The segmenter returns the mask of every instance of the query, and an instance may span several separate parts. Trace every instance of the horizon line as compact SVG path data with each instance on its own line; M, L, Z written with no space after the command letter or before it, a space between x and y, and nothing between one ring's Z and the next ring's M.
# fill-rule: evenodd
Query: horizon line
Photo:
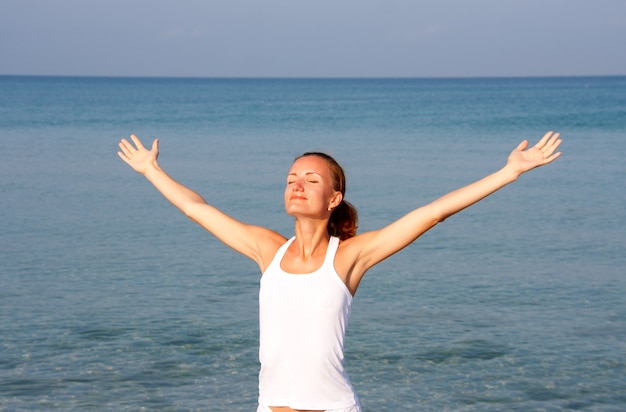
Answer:
M558 75L495 75L441 76L196 76L174 75L95 75L83 74L79 75L71 74L6 74L0 73L0 77L67 78L91 78L114 79L191 79L240 80L408 80L415 79L434 80L438 79L442 80L467 79L525 79L534 78L539 79L543 78L547 79L552 78L591 78L614 77L626 77L626 74L600 74Z

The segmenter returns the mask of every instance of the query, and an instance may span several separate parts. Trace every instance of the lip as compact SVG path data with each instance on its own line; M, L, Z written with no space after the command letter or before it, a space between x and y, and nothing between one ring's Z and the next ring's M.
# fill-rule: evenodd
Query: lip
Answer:
M293 200L306 200L306 197L297 195L293 195L288 199Z

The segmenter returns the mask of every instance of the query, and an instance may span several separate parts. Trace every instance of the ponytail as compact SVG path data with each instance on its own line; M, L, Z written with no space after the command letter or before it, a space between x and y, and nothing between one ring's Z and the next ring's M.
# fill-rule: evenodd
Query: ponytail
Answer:
M355 207L344 199L338 207L333 210L327 227L329 235L338 237L343 241L356 235L358 219L358 213Z

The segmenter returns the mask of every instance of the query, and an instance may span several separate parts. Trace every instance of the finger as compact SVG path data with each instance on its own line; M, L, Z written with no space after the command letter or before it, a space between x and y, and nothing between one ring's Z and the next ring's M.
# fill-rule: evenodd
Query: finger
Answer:
M554 148L552 149L554 150L560 145L561 141L561 139L559 139L560 135L560 133L554 133L550 140L548 141L547 146Z
M562 141L559 137L559 133L555 133L551 138L546 144L544 148L541 150L544 152L544 156L547 157L556 151L560 145Z
M553 132L551 131L549 131L540 139L534 147L538 149L542 149L548 141L553 134Z
M117 152L117 153L120 158L126 163L129 164L129 159L127 155L120 151Z
M144 149L144 147L141 141L133 134L131 134L131 138L135 144L138 150Z
M544 159L544 164L546 164L550 163L560 156L561 154L561 152L557 152Z
M135 150L133 146L125 139L122 139L119 144L119 146L124 155L130 157Z

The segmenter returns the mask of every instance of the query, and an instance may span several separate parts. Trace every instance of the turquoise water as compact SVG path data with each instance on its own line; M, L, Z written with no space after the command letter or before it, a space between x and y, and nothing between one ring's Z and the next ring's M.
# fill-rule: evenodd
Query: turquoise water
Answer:
M345 167L348 177L347 198L360 209L362 231L377 228L448 191L479 178L503 165L509 152L524 138L537 139L548 129L563 132L563 156L552 165L532 172L488 199L450 219L368 273L357 293L347 339L347 368L366 411L493 411L566 410L617 411L626 410L626 179L626 77L485 79L132 79L17 77L0 77L0 410L91 410L254 411L256 406L258 362L257 268L180 215L143 178L133 173L116 155L118 140L134 132L147 142L157 135L161 141L160 163L170 174L203 194L207 200L243 221L269 226L289 236L293 224L281 208L284 178L293 157L308 149L331 152Z

